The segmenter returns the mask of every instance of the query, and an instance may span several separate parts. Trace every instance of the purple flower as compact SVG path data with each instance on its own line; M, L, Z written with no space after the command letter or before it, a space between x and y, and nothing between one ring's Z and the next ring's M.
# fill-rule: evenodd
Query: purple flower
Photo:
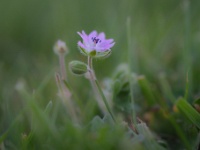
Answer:
M98 34L97 31L92 31L88 36L83 30L82 33L78 32L78 33L81 37L83 40L83 42L80 41L78 42L78 46L85 50L88 54L89 53L93 51L100 52L104 52L110 50L110 48L114 46L115 43L113 39L107 39L105 38L105 34L106 33L102 32Z

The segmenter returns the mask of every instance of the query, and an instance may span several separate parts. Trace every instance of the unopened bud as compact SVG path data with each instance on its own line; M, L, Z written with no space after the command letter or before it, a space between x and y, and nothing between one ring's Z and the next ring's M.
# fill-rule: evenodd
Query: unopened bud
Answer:
M84 63L79 61L72 61L69 63L69 67L73 74L78 75L84 75L87 71L87 64Z
M68 49L65 42L60 40L59 40L55 43L54 48L54 52L59 55L66 55L64 54L68 53Z

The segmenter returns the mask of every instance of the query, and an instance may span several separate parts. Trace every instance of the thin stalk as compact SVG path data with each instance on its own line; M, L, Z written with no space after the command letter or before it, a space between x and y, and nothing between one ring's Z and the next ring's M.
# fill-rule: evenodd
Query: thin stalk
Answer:
M60 71L61 73L61 78L62 80L66 80L67 79L66 72L65 59L65 55L59 55Z
M188 81L190 84L186 83L186 87L187 93L185 96L189 96L191 92L193 87L192 70L192 64L191 49L192 51L191 46L191 13L190 15L191 10L190 1L188 0L184 0L183 2L184 8L183 6L184 17L185 15L184 20L184 27L185 31L184 40L183 59L184 68L186 68L185 71L186 73L187 71L187 75Z
M62 98L64 103L66 103L67 107L67 110L69 114L70 114L72 119L74 120L72 121L78 122L78 119L74 108L72 102L71 104L71 99L69 99L68 94L67 96L66 91L68 91L68 90L64 85L64 84L61 80L59 74L56 73L55 75L56 81L58 88L59 92L60 90L61 98Z
M89 71L91 79L91 80L95 80L96 78L96 76L93 70L93 66L92 59L89 55L88 57L88 63Z
M63 50L62 44L61 44L59 48L57 50L59 53L59 59L60 71L60 75L58 74L56 74L56 80L58 87L59 90L62 98L67 104L67 108L70 113L74 118L73 119L77 120L76 113L74 109L74 106L71 100L71 95L72 95L70 91L71 90L67 88L64 82L65 81L67 81L66 67L65 62L65 55L62 51L67 48L65 46L64 48Z
M89 81L90 79L90 83L92 87L95 97L96 95L95 100L96 100L100 110L104 113L105 113L105 107L101 101L99 95L98 90L97 90L95 82L96 78L95 72L93 71L93 67L92 58L90 57L88 57L88 68L89 72L88 70L90 76Z
M64 84L63 80L66 80L67 81L66 69L65 60L65 55L61 54L59 56L60 69L61 77L60 76L61 79L60 80L62 88L65 94L66 99L70 99L71 95L70 91Z
M98 81L96 79L95 81L96 85L101 96L103 101L104 101L104 103L107 109L111 116L114 121L115 122L116 122L115 118L109 106L105 96L103 93L103 92L100 86Z
M129 84L130 82L130 89L131 105L133 106L133 110L132 108L131 111L133 121L135 128L137 128L137 124L136 113L134 109L135 102L134 101L133 85L133 81L131 80L133 80L131 76L132 69L131 66L132 59L131 55L132 57L131 52L131 20L129 17L127 20L127 38L128 44L127 42L128 46L128 54L127 52L128 56L127 54L128 59L128 63L130 71ZM134 58L136 58L135 56Z
M188 99L188 94L189 86L188 73L187 71L186 79L185 92L184 99L188 100L186 99Z
M114 121L115 122L116 122L115 118L110 108L106 98L101 88L97 79L96 78L95 72L94 72L92 63L92 59L89 55L88 57L88 70L90 71L88 71L90 75L90 79L92 86L93 90L99 93L99 95L101 95L103 101L107 109L111 116ZM100 107L101 107L100 103L97 98L97 101Z
M177 134L182 141L186 149L191 150L192 149L190 143L189 143L187 138L184 133L184 131L182 131L182 130L178 124L177 124L175 119L172 115L167 117L170 117L168 118L170 122L176 131Z
M133 82L131 78L131 75L129 78L130 88L130 90L131 104L133 106L133 110L132 108L131 111L133 121L135 128L137 128L137 124L136 113L134 109L135 104L133 90Z
M160 79L161 89L163 93L166 97L167 98L171 101L171 104L174 104L176 102L176 98L173 93L171 88L167 80L166 79L165 75L163 74L161 74L159 78Z

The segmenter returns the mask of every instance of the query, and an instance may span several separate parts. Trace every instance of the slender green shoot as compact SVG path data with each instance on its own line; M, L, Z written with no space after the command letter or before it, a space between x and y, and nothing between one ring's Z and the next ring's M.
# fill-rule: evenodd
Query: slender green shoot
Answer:
M88 57L88 71L90 75L90 80L92 84L92 86L94 90L94 91L98 91L101 96L104 103L107 109L111 116L115 123L116 121L116 120L107 101L107 100L101 88L94 72L92 63L92 59L89 55Z
M130 74L129 80L130 86L130 90L131 104L133 108L131 109L132 113L132 117L133 121L135 127L137 127L136 113L134 109L135 102L134 101L133 85L133 80L131 76L132 71L131 66L131 56L130 58L131 54L131 20L129 16L127 19L127 38L128 44L127 42L128 46L128 57L127 55L128 59L129 69L130 71L129 76Z

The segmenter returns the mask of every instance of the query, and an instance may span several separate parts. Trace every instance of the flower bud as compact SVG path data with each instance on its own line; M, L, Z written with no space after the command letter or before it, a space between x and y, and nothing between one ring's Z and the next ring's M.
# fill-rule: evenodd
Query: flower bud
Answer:
M80 61L72 61L69 63L69 67L73 74L78 75L84 75L87 71L87 65L84 63Z
M54 48L54 52L59 55L64 55L68 53L68 49L65 42L60 40L58 40L55 44L53 50Z

